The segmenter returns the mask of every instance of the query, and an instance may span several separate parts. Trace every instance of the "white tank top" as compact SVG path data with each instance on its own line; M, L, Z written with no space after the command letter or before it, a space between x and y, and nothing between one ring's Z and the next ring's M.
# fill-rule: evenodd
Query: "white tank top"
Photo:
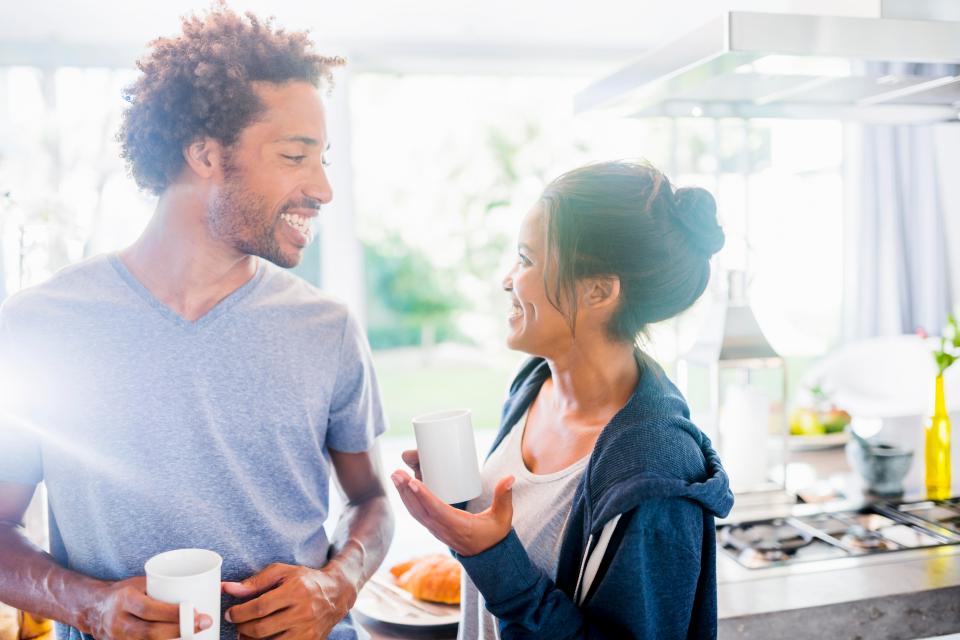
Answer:
M513 490L513 527L534 564L545 572L551 579L555 578L562 537L570 514L572 501L577 485L589 459L589 454L562 470L548 474L535 474L529 471L523 462L521 444L527 417L526 413L489 457L481 472L483 494L468 503L467 510L472 513L483 511L491 505L495 484L504 477L512 474L515 478ZM497 619L486 610L484 601L467 574L463 572L461 588L461 620L457 640L493 640L499 638Z

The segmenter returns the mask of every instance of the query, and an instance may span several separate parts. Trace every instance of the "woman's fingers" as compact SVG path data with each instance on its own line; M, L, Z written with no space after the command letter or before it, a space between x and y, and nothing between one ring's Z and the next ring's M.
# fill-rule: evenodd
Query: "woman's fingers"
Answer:
M437 519L444 519L450 517L465 513L464 512L449 505L441 500L420 480L410 480L409 483L411 489L417 496L424 508Z
M492 503L489 510L495 519L500 523L512 523L512 516L513 512L512 501L512 488L515 480L514 476L508 476L501 479L494 488L494 493Z
M418 482L402 471L397 471L392 475L392 479L408 512L419 522L429 530L437 537L438 533L434 519L422 504L417 493L411 488L411 483Z
M436 538L464 556L474 555L492 547L508 535L512 524L512 491L515 477L509 476L501 479L496 485L491 506L481 513L471 514L444 503L420 481L412 478L407 473L397 470L391 477L405 506L411 515L428 529Z
M412 480L408 483L412 494L425 518L430 522L431 532L449 546L459 551L462 547L463 542L468 536L475 523L481 516L464 511L451 506L441 500L426 487L421 481Z
M406 450L402 452L401 457L404 463L414 472L415 476L418 480L422 480L422 474L421 470L418 450L415 449L411 450Z
M412 478L403 471L396 471L391 477L408 512L438 539L458 551L465 531L470 528L470 519L478 517L450 506L440 500L421 482Z
M463 512L444 503L431 492L421 481L411 478L405 473L401 471L396 471L393 477L398 489L401 493L401 497L405 497L404 503L409 507L414 506L419 514L426 519L440 523Z

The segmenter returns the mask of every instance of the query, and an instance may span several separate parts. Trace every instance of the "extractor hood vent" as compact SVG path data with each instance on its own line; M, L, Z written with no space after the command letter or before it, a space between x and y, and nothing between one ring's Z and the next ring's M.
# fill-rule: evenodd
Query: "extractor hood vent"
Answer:
M584 89L575 97L575 110L608 109L633 117L765 117L855 120L871 122L904 123L956 121L960 112L960 20L902 19L903 11L888 11L878 18L731 12L644 56L639 61ZM937 6L930 1L913 0L915 10ZM884 2L886 6L904 7L902 3ZM930 11L912 14L929 17Z

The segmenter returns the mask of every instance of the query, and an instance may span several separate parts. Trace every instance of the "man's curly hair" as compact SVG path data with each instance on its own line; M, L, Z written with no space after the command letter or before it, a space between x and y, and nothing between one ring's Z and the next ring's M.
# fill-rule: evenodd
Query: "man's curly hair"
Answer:
M132 104L124 112L117 138L132 176L140 187L160 195L183 168L183 148L196 139L208 136L229 147L235 143L241 131L256 120L264 108L253 89L252 82L263 81L280 84L289 81L306 81L318 88L322 80L332 87L331 70L345 63L342 58L322 56L313 52L307 32L288 32L273 26L271 18L264 22L251 13L240 16L221 4L202 16L187 16L182 19L182 34L172 38L158 38L150 43L152 50L136 64L142 74L125 92L125 99Z

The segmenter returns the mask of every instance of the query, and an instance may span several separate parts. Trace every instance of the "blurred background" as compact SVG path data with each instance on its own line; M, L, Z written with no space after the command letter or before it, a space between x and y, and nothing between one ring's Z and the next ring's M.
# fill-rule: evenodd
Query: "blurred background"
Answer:
M514 259L518 223L550 179L583 163L621 158L647 158L679 185L701 186L715 194L727 242L712 264L712 279L702 299L684 315L651 328L640 345L659 361L689 399L693 419L717 444L738 495L738 507L861 499L871 480L856 463L870 447L850 438L851 429L913 461L903 485L907 496L924 487L924 434L933 410L936 338L946 332L960 355L960 339L947 319L960 297L960 3L949 0L642 0L547 1L355 0L351 2L232 0L229 7L271 17L290 30L309 29L319 52L348 58L327 101L333 198L296 274L346 302L367 329L391 428L381 441L387 472L401 466L400 451L414 446L410 419L420 413L458 407L471 408L480 452L493 440L507 386L524 356L504 348L509 303L500 282ZM126 87L137 77L135 62L152 38L177 34L180 16L208 8L202 1L34 0L0 7L0 301L71 263L128 246L145 226L156 203L128 177L115 139ZM438 546L397 504L398 533L386 565ZM946 407L960 420L960 366L947 372ZM46 533L42 490L29 513L28 530L43 545ZM743 603L766 600L730 592L721 584L721 619ZM825 587L816 603L843 599ZM855 584L899 582L864 578Z
M647 158L680 185L702 186L715 194L728 243L714 259L712 283L699 303L680 317L651 328L642 343L686 392L698 425L717 439L736 486L787 482L787 451L841 446L847 436L831 432L855 419L912 415L904 443L921 434L921 419L933 401L931 363L919 366L924 379L910 399L896 398L897 375L846 394L843 385L898 366L880 344L830 387L828 360L865 339L942 333L948 311L960 300L960 129L957 119L960 52L924 49L918 56L897 38L841 43L846 58L815 49L831 40L812 38L811 49L778 54L803 28L745 28L743 34L760 42L704 89L683 85L724 57L710 46L716 28L682 37L732 10L854 17L904 17L911 4L894 0L716 0L555 2L546 0L466 2L443 0L324 2L234 0L230 7L272 17L291 30L309 29L319 51L348 58L327 101L334 198L296 273L346 302L366 325L391 426L384 439L388 470L399 466L398 451L412 444L411 417L452 406L472 408L481 451L493 438L507 385L523 357L504 348L508 302L500 281L514 259L518 222L550 179L585 162L625 158ZM3 7L0 23L0 300L77 260L126 247L143 229L156 203L127 176L115 138L123 108L122 89L136 78L135 62L153 37L178 33L180 16L208 6L194 0L108 2L36 0ZM793 491L824 478L826 471L799 466ZM749 350L734 358L725 348L739 329ZM956 6L926 1L911 7L938 6L949 20L960 20ZM783 435L762 448L771 454L756 456L756 436ZM724 414L732 425L754 424L723 436ZM926 363L929 353L921 341L909 348ZM735 323L730 308L750 310Z
M752 304L771 342L797 366L837 344L842 335L845 130L839 121L687 117L623 118L600 112L574 113L574 94L663 41L666 34L692 28L720 11L720 2L624 3L605 0L590 6L545 2L462 4L422 1L400 7L393 3L232 2L231 7L273 16L289 29L310 29L319 50L348 57L330 99L334 202L324 213L322 231L296 272L348 302L366 323L394 433L408 430L411 415L435 408L439 388L445 405L473 407L477 428L495 429L504 391L519 357L503 348L507 303L499 282L513 258L517 224L547 182L560 173L588 161L641 157L650 160L679 184L704 186L716 195L728 240L714 271L748 270ZM114 138L123 106L122 88L136 78L135 61L151 38L177 32L179 15L205 7L198 2L63 3L45 0L3 10L0 52L0 297L41 281L65 264L127 245L137 236L152 212L153 199L141 193L126 174ZM695 310L686 318L653 328L648 346L672 372L677 356L694 344L702 314Z

